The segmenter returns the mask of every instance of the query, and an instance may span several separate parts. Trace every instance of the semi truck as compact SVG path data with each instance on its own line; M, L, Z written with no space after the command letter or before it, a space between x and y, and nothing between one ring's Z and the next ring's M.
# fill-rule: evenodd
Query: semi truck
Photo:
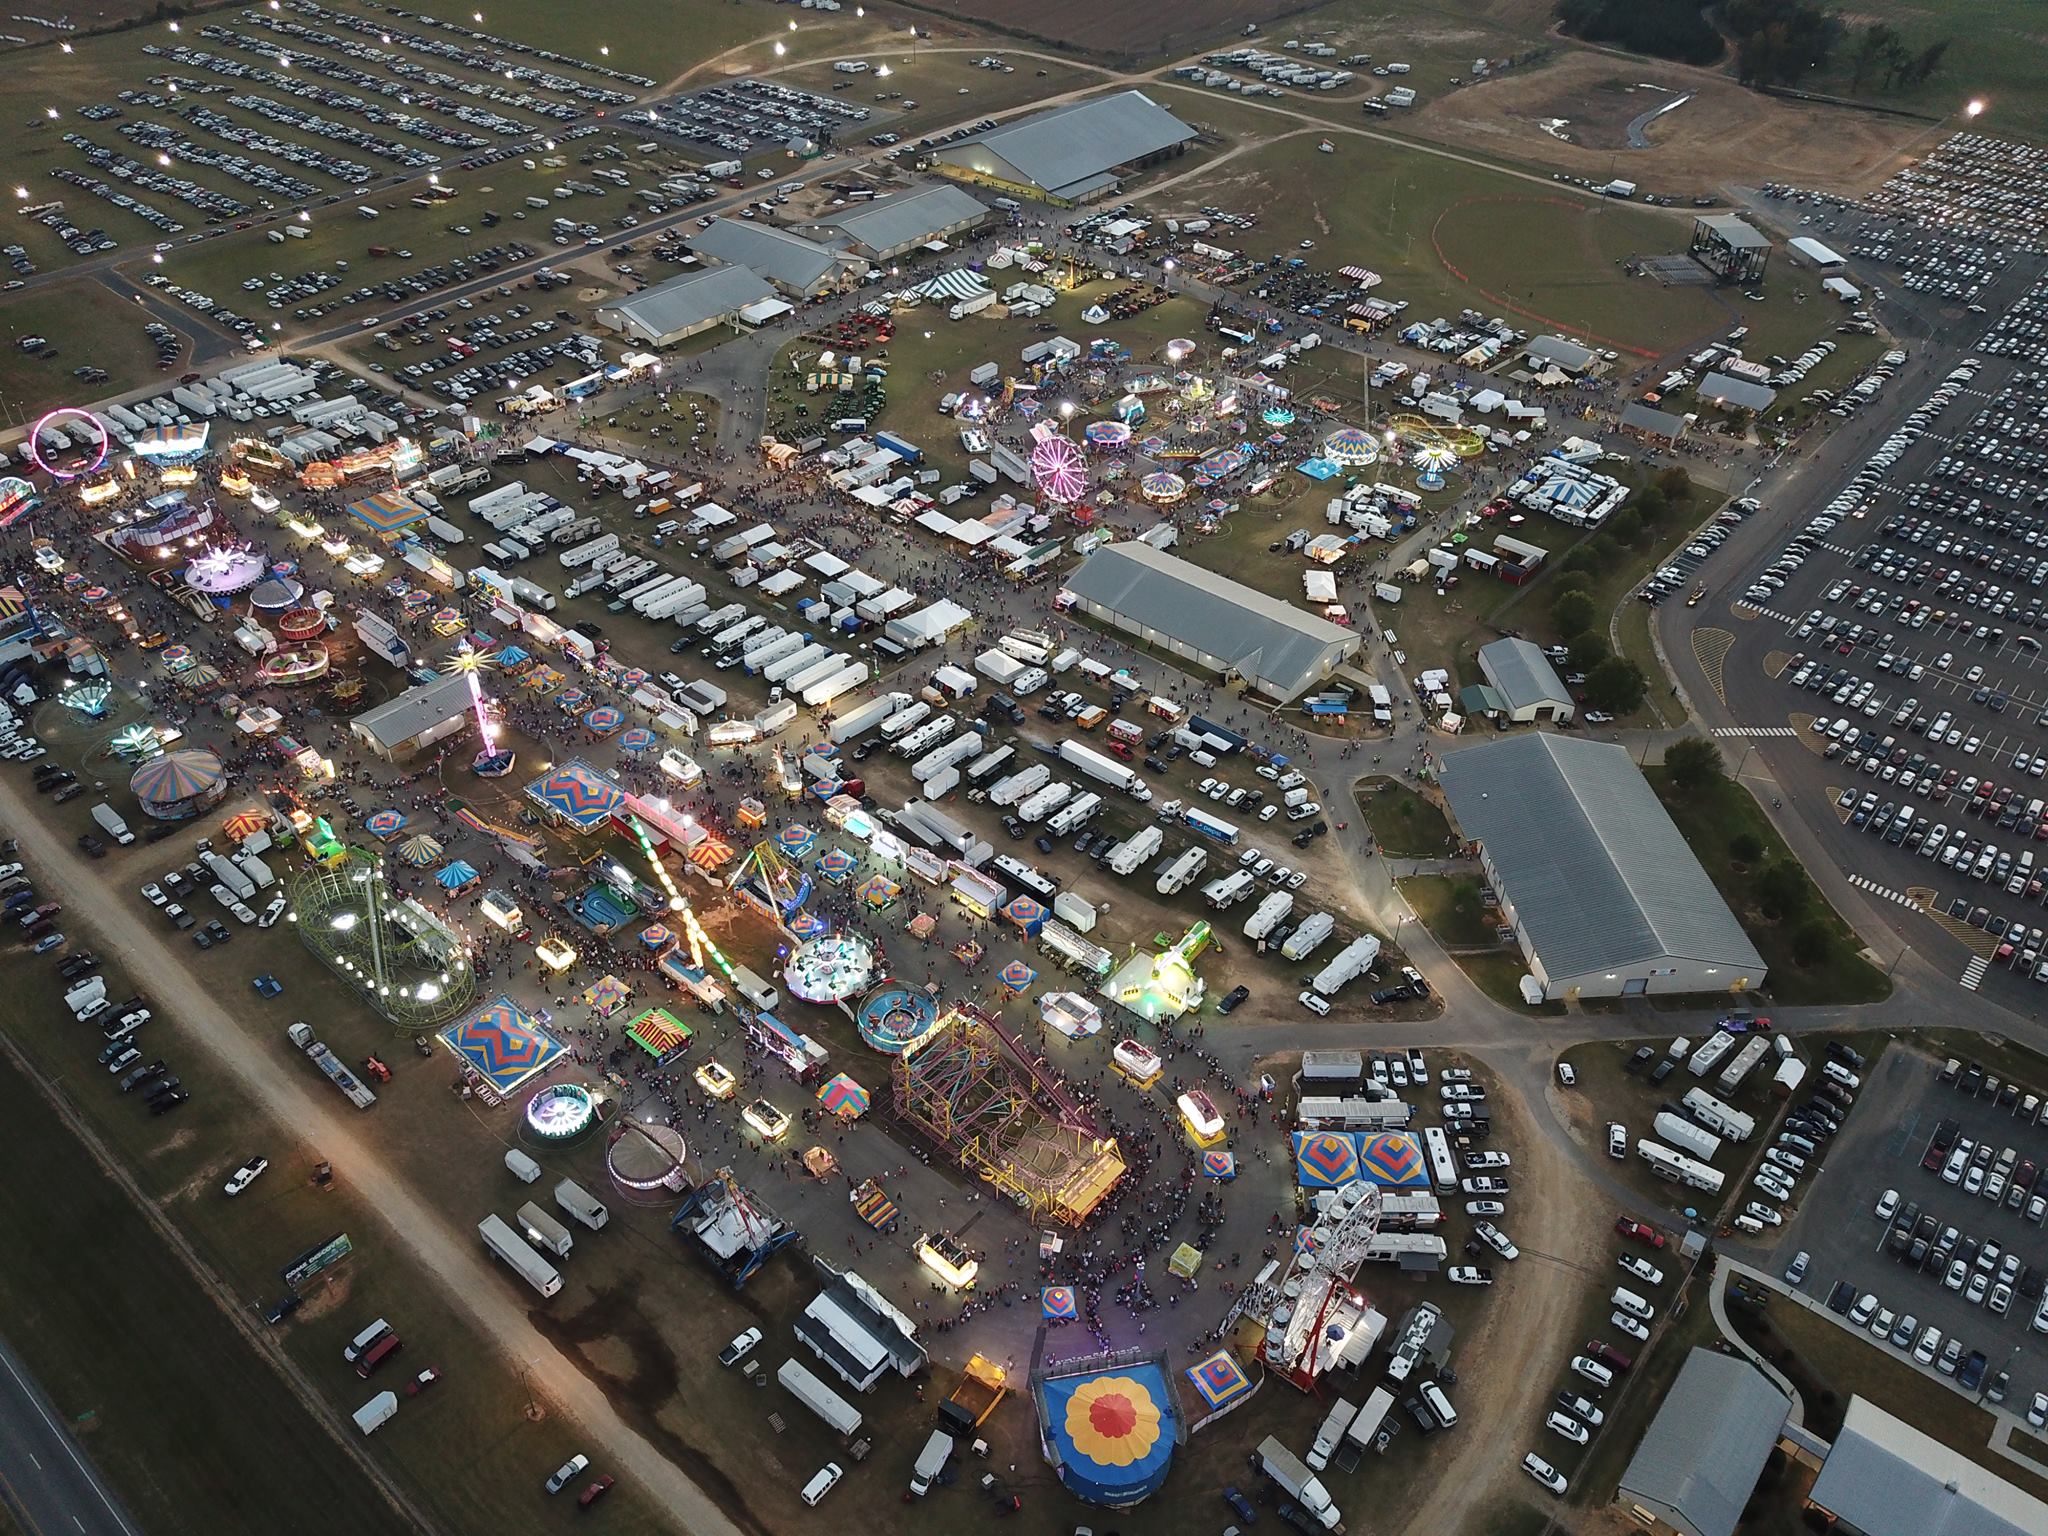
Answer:
M127 845L134 842L134 836L121 816L107 802L100 802L93 807L90 814L93 821L120 845Z
M1239 838L1239 830L1235 825L1216 817L1197 807L1190 807L1182 812L1182 820L1192 830L1226 846L1235 845Z
M1197 877L1207 863L1207 854L1199 848L1191 848L1182 852L1158 877L1154 887L1160 895L1175 895Z
M1356 938L1336 955L1311 979L1310 986L1315 992L1324 997L1332 996L1350 981L1366 973L1377 958L1381 947L1379 938L1369 933Z
M1661 1110L1654 1116L1653 1125L1655 1132L1680 1150L1704 1160L1711 1161L1721 1148L1721 1138L1708 1130L1667 1110Z
M1099 782L1142 801L1150 799L1150 792L1142 780L1127 767L1110 756L1098 752L1077 741L1069 739L1060 743L1059 754L1061 760Z
M369 1109L376 1101L376 1094L356 1077L329 1048L317 1040L311 1026L303 1021L295 1021L287 1030L288 1039L306 1055L344 1094L359 1109Z
M1317 912L1304 919L1282 945L1281 954L1291 962L1306 958L1334 932L1334 918L1326 912Z
M256 887L251 878L217 853L208 850L199 854L200 860L220 884L224 885L238 897L245 900L255 893Z
M478 1225L479 1235L485 1244L543 1297L552 1297L561 1290L562 1282L559 1272L550 1264L517 1232L494 1212L486 1216Z
M828 728L827 735L834 744L841 744L863 734L881 724L912 701L909 694L901 692L890 692L878 696L849 710L835 719Z
M1720 1192L1725 1179L1721 1172L1687 1155L1647 1139L1639 1139L1636 1144L1637 1154L1649 1163L1653 1174L1667 1181L1700 1189L1711 1194Z
M842 1437L850 1437L859 1431L862 1421L861 1413L796 1360L787 1358L778 1369L777 1380L801 1402Z
M1253 1469L1264 1474L1295 1500L1312 1520L1326 1530L1336 1531L1341 1525L1341 1514L1325 1488L1310 1470L1274 1437L1268 1436L1249 1457Z
M516 1217L520 1229L531 1242L557 1257L567 1257L573 1246L573 1238L567 1228L550 1214L533 1202L527 1202L518 1209Z
M1269 894L1261 901L1242 927L1246 937L1255 941L1263 940L1292 910L1294 899L1291 893L1282 891Z
M1109 868L1118 876L1128 876L1140 868L1157 853L1163 842L1163 834L1157 826L1147 826L1117 845L1109 861Z

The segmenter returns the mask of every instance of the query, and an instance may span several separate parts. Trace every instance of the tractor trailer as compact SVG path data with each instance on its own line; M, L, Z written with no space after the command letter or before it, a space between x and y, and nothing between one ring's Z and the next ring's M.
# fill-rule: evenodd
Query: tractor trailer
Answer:
M562 1282L559 1272L550 1264L516 1231L494 1212L486 1217L478 1224L478 1232L485 1244L543 1297L552 1297L560 1291Z
M857 706L833 720L826 733L834 744L842 744L874 728L911 702L911 696L900 691L880 695Z
M1065 740L1060 744L1059 755L1062 760L1092 778L1141 801L1148 800L1151 794L1142 780L1123 764L1074 740Z

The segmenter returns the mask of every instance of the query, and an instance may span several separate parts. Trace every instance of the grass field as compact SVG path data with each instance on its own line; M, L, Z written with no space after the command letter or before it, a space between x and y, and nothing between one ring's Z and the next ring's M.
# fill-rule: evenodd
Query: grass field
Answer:
M1334 154L1322 155L1311 132L1225 158L1202 178L1156 196L1162 213L1212 204L1259 215L1260 227L1240 244L1252 255L1289 251L1302 239L1314 239L1319 268L1361 264L1383 275L1382 295L1411 302L1413 320L1470 308L1506 314L1526 328L1562 327L1604 346L1657 356L1742 323L1750 325L1759 350L1780 352L1803 345L1835 318L1830 309L1794 298L1794 283L1781 277L1760 305L1731 290L1660 284L1627 276L1620 265L1632 256L1682 251L1690 232L1689 214L1589 199L1487 167L1373 140L1337 135ZM1299 123L1273 114L1276 133L1299 129ZM1240 105L1232 120L1258 114Z
M1367 780L1361 784L1357 798L1359 807L1383 855L1398 858L1435 858L1444 856L1453 839L1449 822L1440 807L1394 780Z
M0 303L0 428L22 424L56 406L118 394L153 380L176 382L158 371L156 349L142 330L154 317L93 280L82 279L6 296ZM30 334L45 335L58 349L60 356L47 361L16 346L17 339ZM105 384L84 384L71 371L86 364L102 368L111 376Z
M1494 922L1488 917L1481 898L1482 882L1474 876L1423 875L1407 877L1399 882L1400 890L1420 919L1445 947L1498 947Z
M907 33L894 33L887 47L873 46L850 55L891 71L885 79L872 72L850 78L825 62L774 72L783 83L870 106L873 116L842 136L847 145L863 145L870 136L889 130L910 139L976 114L990 115L1095 84L1105 77L1095 69L1018 54L1009 59L1014 71L1007 73L976 67L975 60L984 56L1005 57L999 47L982 52L939 52L905 47ZM876 102L877 93L897 93L890 103ZM905 101L917 103L913 110L903 110Z
M1826 924L1835 938L1828 959L1820 965L1798 965L1792 958L1791 933L1757 912L1747 869L1737 867L1729 851L1730 841L1744 833L1758 837L1766 851L1757 868L1782 861L1798 864L1748 790L1730 780L1718 777L1702 789L1679 791L1661 768L1654 766L1645 771L1665 807L1768 965L1771 997L1785 1005L1873 1003L1889 995L1892 986L1886 974L1861 956L1861 942L1807 879L1809 915Z
M365 1486L360 1473L246 1342L30 1082L0 1057L0 1084L11 1109L0 1129L0 1147L14 1176L0 1185L0 1220L26 1240L13 1242L0 1281L8 1334L64 1416L81 1426L82 1443L142 1523L151 1532L271 1533L280 1529L396 1536L408 1526ZM234 1469L231 1498L221 1475L230 1459ZM105 1085L82 1080L77 1087L97 1092Z
M1894 91L1867 84L1860 98L1884 106L1911 108L1937 115L1954 113L1968 100L1979 97L1987 103L1988 113L1974 124L1975 131L2038 140L2048 135L2048 76L2042 68L2043 49L2048 46L2048 18L2034 0L1859 0L1852 15L1856 24L1887 23L1901 31L1906 47L1915 53L1939 39L1950 43L1942 69L1924 84ZM1813 88L1847 95L1852 93L1853 38L1835 50L1835 61L1813 84Z

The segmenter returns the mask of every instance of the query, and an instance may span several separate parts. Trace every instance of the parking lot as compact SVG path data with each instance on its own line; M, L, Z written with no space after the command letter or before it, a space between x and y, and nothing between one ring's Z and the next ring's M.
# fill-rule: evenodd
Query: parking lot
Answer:
M1921 1164L1938 1129L1985 1150L1987 1174L2011 1147L2011 1168L2031 1186L2048 1160L2048 1127L2017 1113L2027 1095L2048 1092L2048 1084L2016 1087L2012 1102L2001 1109L1998 1096L1974 1097L1938 1080L1941 1061L1896 1044L1875 1067L1875 1084L1891 1113L1852 1118L1828 1152L1828 1174L1815 1181L1773 1255L1780 1273L1800 1250L1811 1255L1802 1288L1822 1299L1841 1281L1853 1286L1855 1301L1842 1301L1877 1346L1910 1352L1937 1329L1936 1369L1954 1340L1957 1372L1975 1350L1987 1357L1982 1386L1990 1390L1999 1371L2011 1372L2004 1406L2022 1414L2036 1392L2048 1390L2048 1367L2034 1330L2045 1283L2041 1223L2029 1213L2048 1210L2048 1200L2026 1195L2012 1208L2012 1175L2001 1180L1997 1202L1967 1192L1966 1177L1953 1184ZM1887 1221L1875 1215L1887 1189L1898 1192L1898 1211ZM1893 1232L1911 1216L1903 1257L1892 1254ZM1958 1286L1948 1285L1952 1265L1964 1267ZM1911 1262L1919 1242L1926 1244L1919 1267Z
M744 157L803 138L825 145L871 117L870 107L771 81L743 78L672 98L633 114L631 119L694 145L714 158L721 155Z
M2016 272L2000 287L1970 291L2011 297L1967 354L1960 355L1828 504L1796 531L1743 585L1743 610L1782 627L1759 699L1759 718L1778 712L1826 762L1816 776L1852 837L1843 862L1857 882L1886 895L1932 887L1938 910L1987 934L1964 982L1974 988L1993 965L2048 984L2048 849L2034 846L2048 836L2048 462L2038 384L2048 375L2048 283L2023 284ZM1990 274L2006 267L1999 250L1979 246L1973 270Z

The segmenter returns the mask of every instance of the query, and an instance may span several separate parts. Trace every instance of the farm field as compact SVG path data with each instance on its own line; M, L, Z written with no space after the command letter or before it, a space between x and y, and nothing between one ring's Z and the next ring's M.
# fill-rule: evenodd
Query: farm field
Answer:
M158 372L156 349L142 329L155 317L93 280L80 279L0 297L0 427L19 425L63 404L106 398L151 382L175 383L175 376ZM24 351L15 343L31 333L46 336L60 354L50 361ZM104 369L111 377L104 383L88 384L72 376L75 368L89 365Z
M2048 80L2042 67L2043 49L2048 47L2048 16L2031 0L1862 0L1853 10L1858 24L1886 23L1900 30L1906 48L1915 53L1939 39L1950 43L1942 68L1930 80L1911 88L1882 91L1866 86L1861 98L1886 107L1919 109L1933 118L1955 113L1968 99L1982 98L1989 111L1975 126L1977 131L2037 141L2048 136ZM1845 46L1815 84L1820 89L1851 95L1853 80L1849 60L1852 49Z

